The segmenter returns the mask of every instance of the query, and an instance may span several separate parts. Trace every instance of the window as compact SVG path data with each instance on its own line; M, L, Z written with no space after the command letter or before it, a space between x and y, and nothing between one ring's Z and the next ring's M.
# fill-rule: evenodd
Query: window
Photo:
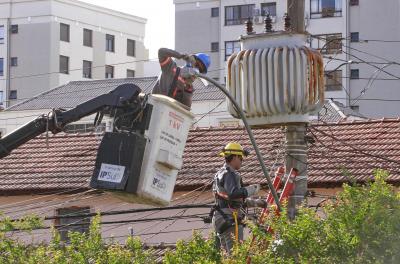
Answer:
M341 53L342 51L342 36L340 32L336 34L316 35L312 37L311 46L311 47L319 50L322 54L326 54Z
M249 18L253 18L253 15L255 6L254 4L250 4L251 5L226 6L225 9L225 25L237 25L242 24Z
M90 61L83 60L83 69L82 67L83 78L92 78L92 62Z
M60 73L69 74L69 57L60 55Z
M112 66L106 65L105 68L105 78L114 78L114 67Z
M10 64L10 66L17 66L18 64L18 58L16 57L11 57Z
M4 74L4 59L2 58L0 58L0 76L3 76Z
M350 41L353 42L359 42L359 32L351 32L350 37Z
M129 56L133 56L134 58L135 54L135 40L127 39L127 55Z
M10 90L9 97L10 100L15 99L17 99L17 90Z
M132 78L135 77L135 71L133 70L127 69L127 76L128 78Z
M5 33L4 35L5 31L4 33L4 27L2 24L0 27L0 44L4 44L4 37Z
M211 52L218 52L219 50L219 42L212 42L211 45Z
M350 79L359 79L359 69L351 69L350 74Z
M106 34L106 51L114 52L114 35L112 35Z
M217 7L213 8L211 8L211 17L219 17L219 8Z
M263 16L267 16L268 13L271 16L276 16L276 2L272 2L274 3L262 3L261 6L261 15Z
M75 232L79 232L81 233L89 231L90 221L90 217L72 217L68 218L58 218L55 222L56 228L59 232L61 241L69 241L68 234L69 231ZM83 214L90 213L90 207L71 207L67 208L60 208L56 210L56 216L66 216L66 215L70 216ZM69 225L71 224L80 224L78 225Z
M342 16L342 0L310 0L310 8L311 18L315 18L332 17Z
M92 45L92 30L87 29L83 29L83 45L88 47L92 47L93 43Z
M350 0L350 6L358 6L359 4L359 0Z
M66 24L60 23L60 40L62 41L69 42L70 40L70 29L68 24Z
M0 106L4 105L3 104L3 91L0 91ZM0 138L1 136L1 130L0 132Z
M11 25L10 30L12 34L17 34L18 32L18 25Z
M337 70L335 71L329 71L325 72L325 81L326 91L338 91L342 90L342 72L341 70Z
M239 52L240 50L240 41L226 41L225 44L225 60L227 60L229 56L236 52Z

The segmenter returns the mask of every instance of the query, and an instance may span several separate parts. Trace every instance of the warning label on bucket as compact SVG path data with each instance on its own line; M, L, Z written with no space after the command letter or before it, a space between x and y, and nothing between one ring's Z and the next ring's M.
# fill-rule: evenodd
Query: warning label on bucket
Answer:
M157 169L155 171L155 175L154 175L152 180L151 187L152 188L160 192L165 193L167 192L168 183L170 176Z
M163 145L168 148L177 149L174 151L183 151L184 143L181 139L183 137L184 133L186 127L184 127L184 117L180 116L179 114L172 111L168 112L168 120L166 126L162 128L160 135L161 143Z
M105 181L109 182L120 183L122 179L124 174L125 166L115 165L103 163L102 162L98 177L98 180Z

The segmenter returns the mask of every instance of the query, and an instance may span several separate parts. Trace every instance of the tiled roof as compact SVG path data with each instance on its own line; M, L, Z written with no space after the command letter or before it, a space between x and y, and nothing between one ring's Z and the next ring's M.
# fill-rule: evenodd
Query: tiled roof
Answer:
M361 121L347 122L331 124L313 124L308 129L308 135L314 139L314 143L309 143L308 171L310 187L337 186L352 179L362 182L371 179L373 170L377 168L383 168L390 172L389 181L400 186L400 119ZM30 141L15 150L8 156L0 160L0 192L18 191L57 189L88 188L88 181L91 177L100 137L93 134L59 134L48 138L48 148L44 134ZM176 189L191 189L211 182L213 175L222 164L222 159L217 155L224 144L229 141L238 141L246 147L250 147L248 136L242 127L234 128L214 128L191 130L188 139L184 154L184 165L178 175ZM263 154L267 166L282 164L284 151L284 131L278 128L253 129L259 147ZM241 173L245 183L266 183L254 153L245 160Z
M16 111L41 109L64 108L72 108L99 95L107 93L114 89L121 84L130 83L135 84L145 92L150 93L156 82L157 77L145 77L141 78L131 78L111 79L84 81L73 81L40 94L32 98L17 104L6 109L5 111ZM192 101L215 100L225 98L224 94L215 87L211 85L207 86L200 80L196 79L194 83L195 90Z

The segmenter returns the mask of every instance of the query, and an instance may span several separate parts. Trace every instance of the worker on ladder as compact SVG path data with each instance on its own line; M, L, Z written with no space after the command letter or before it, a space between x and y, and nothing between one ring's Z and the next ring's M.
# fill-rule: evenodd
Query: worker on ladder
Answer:
M209 66L210 66L210 59L209 55L202 53L193 54L193 55L182 54L174 50L164 48L160 48L158 52L158 56L161 69L161 73L155 86L152 91L153 94L162 94L171 97L190 108L192 103L192 98L194 90L192 83L194 82L195 76L189 72L191 69L196 69L201 73L206 74ZM172 58L181 59L185 60L188 63L183 67L178 67L176 63Z
M215 205L211 214L213 214L212 221L213 226L217 234L219 241L219 246L222 246L226 251L229 254L233 246L233 238L238 241L243 240L243 231L244 207L247 198L258 193L260 189L260 185L256 184L244 187L241 177L237 171L241 168L243 159L249 154L248 151L244 150L240 144L235 142L231 142L224 147L220 155L225 158L225 163L222 167L216 174L214 178L213 189L215 200Z

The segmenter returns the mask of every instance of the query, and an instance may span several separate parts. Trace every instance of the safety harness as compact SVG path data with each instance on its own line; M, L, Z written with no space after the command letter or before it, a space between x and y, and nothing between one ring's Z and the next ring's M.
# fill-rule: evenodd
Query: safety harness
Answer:
M216 223L216 228L217 233L221 234L234 225L235 229L235 236L237 242L238 240L239 224L242 224L242 220L239 214L240 211L243 207L243 199L239 199L242 201L235 200L231 200L226 192L221 191L223 188L223 179L222 177L221 182L216 174L214 181L215 186L214 191L215 203L210 212L209 217L212 218L216 210L221 216L224 220L222 224ZM228 208L232 214L232 219L228 216L226 212L222 210L226 208L221 208L219 204L220 199L226 203Z
M185 92L189 93L193 93L193 87L190 85L186 86L181 90L179 89L178 84L178 80L180 80L182 82L184 82L182 78L180 79L180 75L181 69L180 67L176 67L175 69L175 73L173 81L168 92L168 96L175 99L181 102L184 96L183 93ZM181 98L178 98L178 94L179 96Z

